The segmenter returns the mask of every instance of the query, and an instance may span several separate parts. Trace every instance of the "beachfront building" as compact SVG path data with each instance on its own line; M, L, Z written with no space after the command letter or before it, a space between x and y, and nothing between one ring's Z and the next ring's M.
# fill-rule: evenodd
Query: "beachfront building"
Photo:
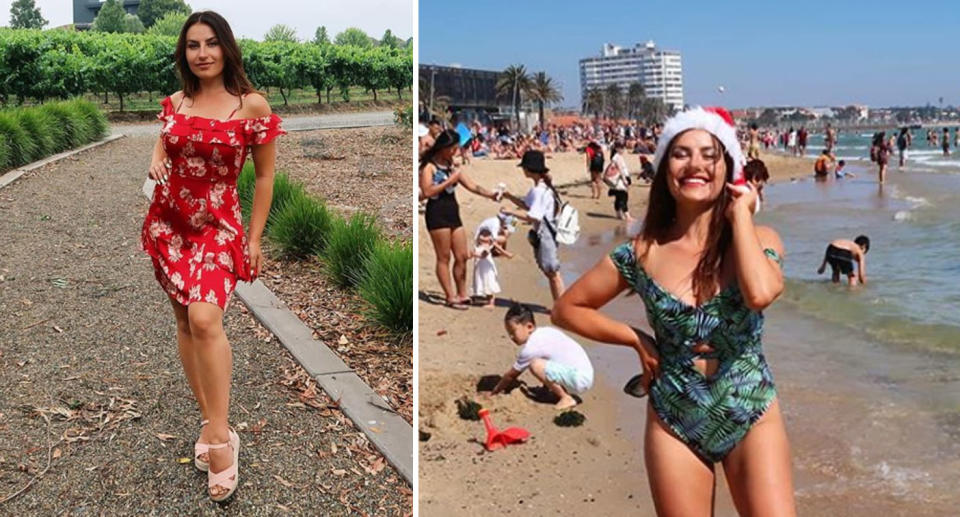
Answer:
M104 2L97 0L73 0L73 21L76 28L81 30L89 28L98 13ZM120 0L121 5L127 13L136 15L141 0Z
M585 97L587 91L597 88L602 89L611 84L616 84L626 91L630 84L638 82L643 85L646 97L659 98L669 107L676 110L682 109L684 105L682 67L681 55L679 51L659 49L652 40L642 44L638 43L634 47L626 48L608 43L604 45L599 56L584 58L579 61L581 96Z
M419 68L420 92L420 110L422 114L436 113L438 109L443 109L450 119L467 122L478 120L484 123L509 120L514 117L510 99L498 98L496 85L501 75L501 71L493 71L441 65L421 64ZM520 116L522 124L526 126L526 121L534 111L526 100L521 106Z

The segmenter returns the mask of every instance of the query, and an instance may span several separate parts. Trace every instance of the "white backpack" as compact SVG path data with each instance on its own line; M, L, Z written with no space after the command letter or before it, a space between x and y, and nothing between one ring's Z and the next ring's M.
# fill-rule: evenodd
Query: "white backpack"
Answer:
M573 245L578 239L580 232L577 209L573 205L563 200L560 204L560 208L555 220L555 238L556 242L567 245Z

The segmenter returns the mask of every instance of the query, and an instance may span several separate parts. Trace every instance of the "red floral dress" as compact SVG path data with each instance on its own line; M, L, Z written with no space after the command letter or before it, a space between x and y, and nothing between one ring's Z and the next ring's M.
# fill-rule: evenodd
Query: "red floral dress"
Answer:
M185 306L198 301L216 304L222 309L226 308L238 280L253 281L236 184L250 145L264 144L285 133L276 114L258 118L221 121L176 113L168 96L161 101L162 111L157 117L164 122L161 132L162 145L172 165L166 185L157 184L142 230L141 247L152 259L156 278L166 293Z

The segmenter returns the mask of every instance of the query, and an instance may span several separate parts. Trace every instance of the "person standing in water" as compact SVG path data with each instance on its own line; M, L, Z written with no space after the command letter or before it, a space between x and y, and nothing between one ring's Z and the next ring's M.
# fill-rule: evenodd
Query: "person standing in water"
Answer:
M849 286L856 286L859 280L859 284L866 284L866 269L865 256L870 247L870 239L864 235L860 235L852 241L844 239L837 239L831 242L826 249L823 261L817 271L818 274L823 274L828 263L832 270L832 283L840 283L840 274L847 275ZM857 274L854 273L854 263L856 263Z
M948 157L950 154L950 141L949 128L944 127L943 130L942 144L941 144L943 152L943 156Z
M903 167L907 158L907 150L911 144L912 137L907 127L902 127L896 142L899 155L899 167Z

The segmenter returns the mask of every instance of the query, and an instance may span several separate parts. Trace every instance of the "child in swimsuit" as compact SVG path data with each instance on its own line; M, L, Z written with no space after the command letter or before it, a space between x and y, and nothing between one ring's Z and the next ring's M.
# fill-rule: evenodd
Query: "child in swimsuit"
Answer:
M817 271L818 274L823 274L827 265L830 265L832 272L832 283L839 283L841 274L846 275L850 286L856 286L859 278L859 284L866 284L865 263L865 254L869 251L870 241L866 235L860 235L853 240L839 239L832 241L827 247L823 261ZM854 266L856 262L857 275L854 272Z

